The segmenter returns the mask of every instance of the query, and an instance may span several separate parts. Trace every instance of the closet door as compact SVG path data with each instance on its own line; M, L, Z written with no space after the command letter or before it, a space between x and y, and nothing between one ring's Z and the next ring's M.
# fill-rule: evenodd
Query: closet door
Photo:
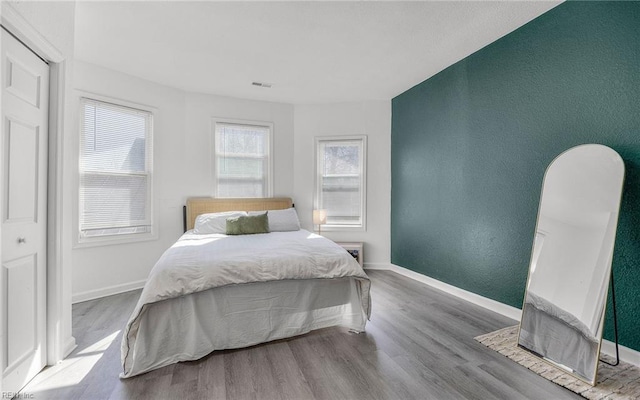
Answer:
M1 110L0 175L2 180L1 225L0 321L2 340L2 392L17 392L45 366L46 360L46 223L48 106L49 66L1 28Z

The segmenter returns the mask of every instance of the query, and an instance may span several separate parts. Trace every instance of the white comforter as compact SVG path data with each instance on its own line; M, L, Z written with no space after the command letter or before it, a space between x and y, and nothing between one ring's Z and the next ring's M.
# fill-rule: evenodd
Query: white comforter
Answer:
M289 232L274 232L265 234L230 236L218 234L204 235L197 235L187 232L170 248L162 256L152 270L138 302L127 324L123 334L121 359L123 366L122 377L129 376L129 370L134 351L140 319L145 312L145 306L157 302L227 285L280 280L328 279L353 277L359 283L363 310L370 317L369 279L360 266L342 247L327 239L304 230Z

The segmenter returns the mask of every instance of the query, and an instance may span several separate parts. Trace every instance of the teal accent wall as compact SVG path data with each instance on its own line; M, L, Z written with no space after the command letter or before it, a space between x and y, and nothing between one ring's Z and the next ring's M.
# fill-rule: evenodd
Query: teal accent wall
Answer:
M492 299L521 308L527 276L543 175L548 164L564 150L583 143L600 143L615 149L625 161L626 175L613 264L614 268L621 344L640 351L640 2L566 2L504 37L392 99L392 151L391 259L393 263ZM611 315L608 311L605 337L613 340Z

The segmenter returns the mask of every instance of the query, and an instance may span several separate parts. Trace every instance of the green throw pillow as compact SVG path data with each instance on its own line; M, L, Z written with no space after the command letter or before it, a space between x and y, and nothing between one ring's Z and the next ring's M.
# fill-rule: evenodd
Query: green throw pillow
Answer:
M226 235L232 235L257 234L262 233L269 233L269 222L267 213L253 216L240 216L226 219Z

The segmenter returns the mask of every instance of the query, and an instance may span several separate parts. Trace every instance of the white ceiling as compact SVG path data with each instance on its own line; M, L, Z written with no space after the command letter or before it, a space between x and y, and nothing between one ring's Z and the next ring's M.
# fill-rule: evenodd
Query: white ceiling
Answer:
M368 2L192 2L184 1L162 2L77 2L76 11L75 58L186 91L297 104L390 99L556 6L559 2L542 1L476 2L467 1L447 2ZM271 83L273 88L252 87L252 81Z

